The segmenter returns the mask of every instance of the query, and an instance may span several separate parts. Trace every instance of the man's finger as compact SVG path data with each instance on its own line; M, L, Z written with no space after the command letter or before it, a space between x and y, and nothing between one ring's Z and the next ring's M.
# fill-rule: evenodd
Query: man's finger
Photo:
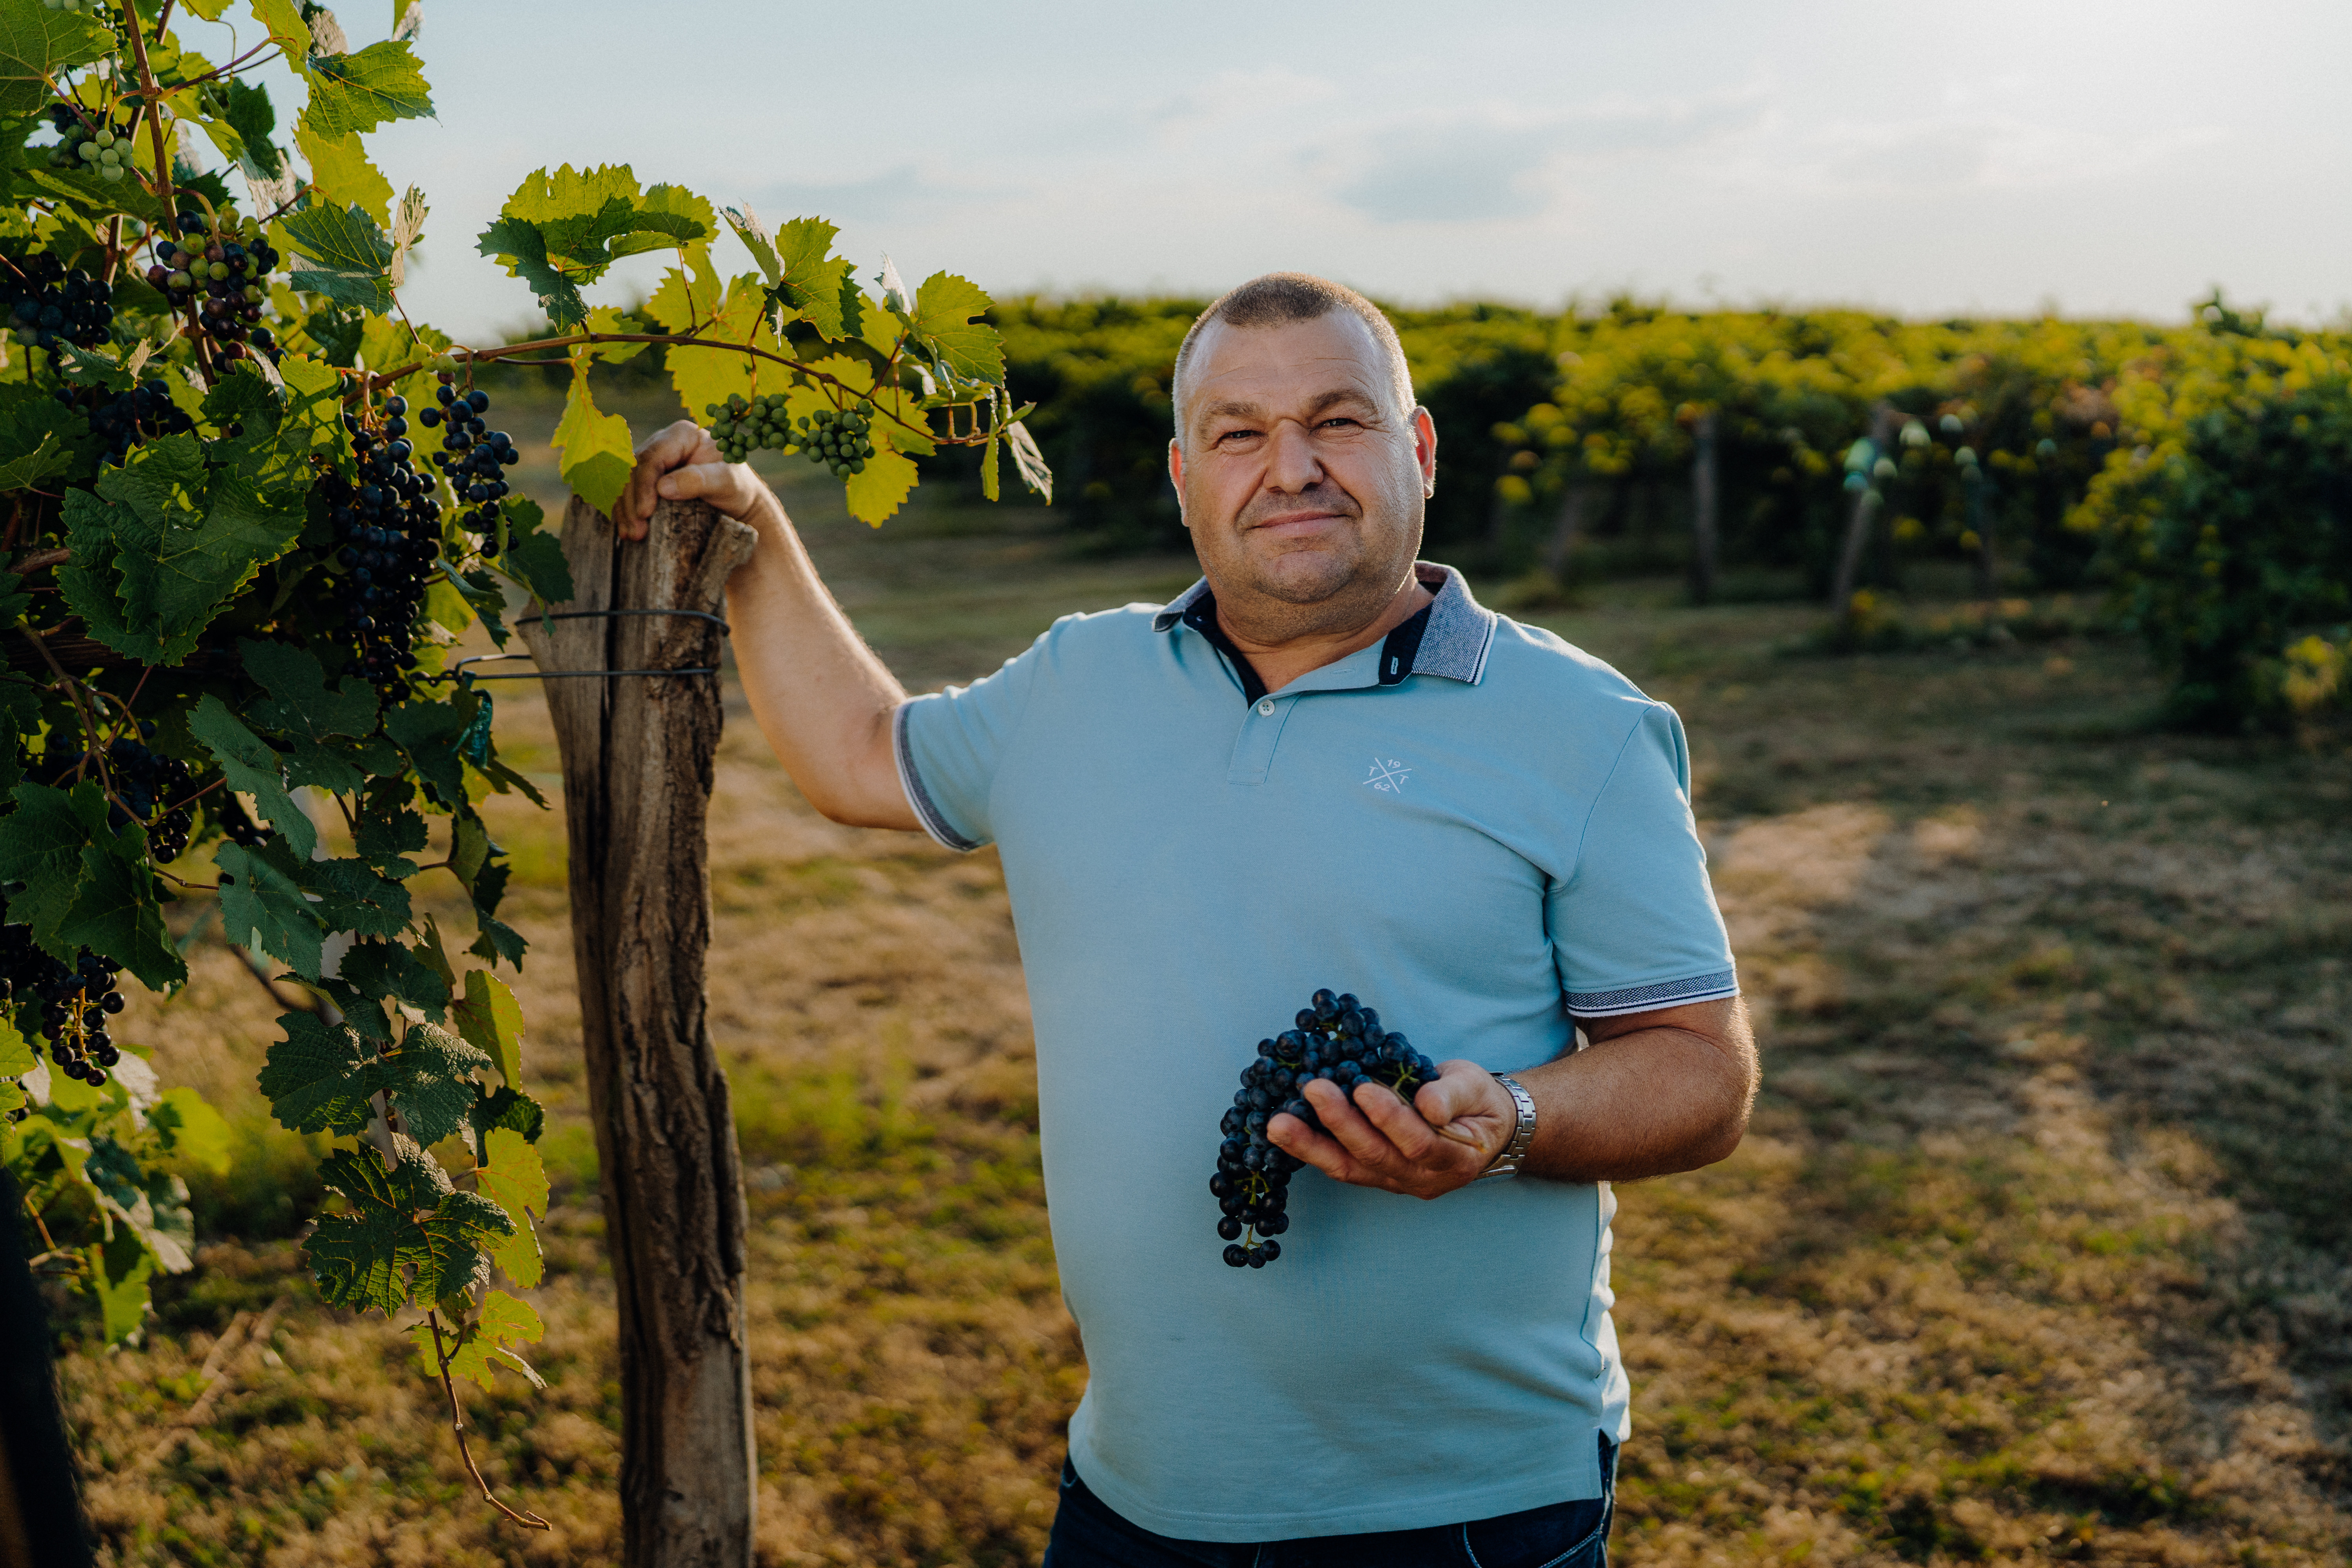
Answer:
M663 475L695 459L698 447L709 441L708 434L691 421L680 420L662 428L646 440L636 450L635 466L614 518L616 527L625 539L643 539L657 497L656 486Z
M1372 1124L1331 1079L1310 1080L1303 1093L1314 1106L1325 1129L1356 1161L1383 1174L1394 1175L1407 1164L1385 1133Z
M1376 1082L1358 1089L1350 1100L1405 1160L1416 1165L1443 1167L1461 1163L1455 1144L1444 1139L1414 1106L1407 1104L1392 1089Z
M1440 1064L1440 1077L1417 1090L1414 1106L1438 1136L1488 1156L1507 1142L1517 1118L1516 1105L1490 1071L1470 1060L1457 1058Z
M655 487L660 499L677 500L731 499L740 480L731 465L719 461L685 465L660 477Z
M1278 1112L1270 1119L1267 1129L1269 1140L1280 1148L1336 1180L1359 1184L1380 1184L1369 1172L1353 1160L1336 1141L1287 1112Z

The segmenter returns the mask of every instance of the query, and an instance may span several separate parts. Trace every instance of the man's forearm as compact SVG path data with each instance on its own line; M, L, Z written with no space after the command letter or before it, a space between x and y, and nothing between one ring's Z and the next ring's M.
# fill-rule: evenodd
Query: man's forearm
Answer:
M1695 1169L1729 1156L1744 1133L1757 1080L1756 1056L1744 1009L1733 1002L1709 1005L1725 1013L1696 1029L1664 1021L1598 1038L1585 1049L1514 1076L1537 1103L1538 1132L1521 1170L1528 1175L1565 1182L1628 1181Z
M763 487L742 520L760 533L758 549L728 584L729 613L739 674L755 720L792 778L816 808L835 820L863 826L912 829L919 826L898 778L890 732L893 713L906 695L899 682L863 642L822 582L776 497Z

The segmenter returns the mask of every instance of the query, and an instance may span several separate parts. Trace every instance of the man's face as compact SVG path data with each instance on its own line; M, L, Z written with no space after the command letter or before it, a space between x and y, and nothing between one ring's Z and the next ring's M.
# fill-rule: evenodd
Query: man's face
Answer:
M1346 626L1350 616L1377 614L1403 583L1420 545L1425 500L1433 479L1435 431L1425 410L1397 411L1381 345L1369 327L1350 312L1337 310L1315 320L1262 328L1236 328L1216 321L1204 327L1189 366L1185 427L1171 449L1171 468L1198 555L1222 607L1266 624L1268 635L1287 636Z

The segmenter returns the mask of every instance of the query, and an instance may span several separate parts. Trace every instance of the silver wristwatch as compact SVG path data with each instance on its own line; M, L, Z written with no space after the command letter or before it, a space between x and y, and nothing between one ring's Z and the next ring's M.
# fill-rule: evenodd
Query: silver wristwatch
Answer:
M1516 1079L1507 1075L1496 1074L1494 1079L1511 1095L1516 1106L1517 1121L1513 1136L1487 1169L1475 1180L1485 1181L1508 1178L1516 1175L1533 1141L1537 1125L1537 1110L1531 1097Z

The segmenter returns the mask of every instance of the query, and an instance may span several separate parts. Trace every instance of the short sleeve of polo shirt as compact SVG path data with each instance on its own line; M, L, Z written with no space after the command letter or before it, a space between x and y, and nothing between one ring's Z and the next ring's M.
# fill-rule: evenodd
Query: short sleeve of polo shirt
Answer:
M1572 872L1549 889L1548 911L1558 973L1569 1012L1579 1017L1602 1017L1737 995L1737 976L1726 931L1714 898L1689 801L1688 755L1683 727L1671 707L1651 702L1628 734L1586 817Z
M894 714L894 749L901 782L910 805L927 831L940 843L959 850L973 850L994 839L990 804L998 765L1024 713L1052 630L1047 630L1029 648L971 687L954 687L903 702Z

